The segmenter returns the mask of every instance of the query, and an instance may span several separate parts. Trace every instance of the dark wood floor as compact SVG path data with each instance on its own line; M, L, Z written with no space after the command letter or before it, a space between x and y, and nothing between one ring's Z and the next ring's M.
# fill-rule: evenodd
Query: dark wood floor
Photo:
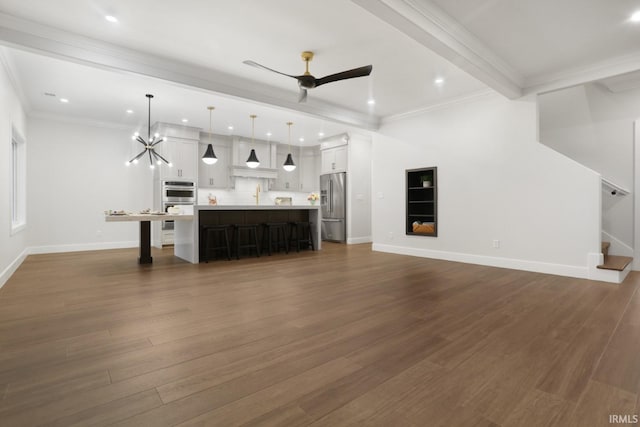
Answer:
M338 426L351 424L391 426L610 426L610 415L637 415L640 378L640 274L632 273L622 286L525 272L371 252L369 245L323 245L324 251L191 265L174 258L169 250L155 252L153 266L137 266L135 250L122 250L30 256L0 291L0 426L77 425L173 426L220 425Z

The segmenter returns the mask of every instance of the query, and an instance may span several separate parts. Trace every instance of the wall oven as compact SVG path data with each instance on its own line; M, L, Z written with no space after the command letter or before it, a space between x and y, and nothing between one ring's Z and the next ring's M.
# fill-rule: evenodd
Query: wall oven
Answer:
M196 199L196 188L194 182L180 181L163 181L162 186L162 202L172 202L179 203L194 204Z
M168 212L168 208L173 206L194 205L197 197L195 183L186 181L162 181L162 208L164 212ZM162 221L163 240L163 244L173 243L172 235L163 236L167 232L174 230L174 221Z

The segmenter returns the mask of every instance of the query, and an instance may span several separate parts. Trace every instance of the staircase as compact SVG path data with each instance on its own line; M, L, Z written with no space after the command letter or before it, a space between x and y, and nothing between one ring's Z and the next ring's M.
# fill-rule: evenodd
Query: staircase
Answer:
M601 242L601 250L603 257L603 262L597 266L597 269L604 270L599 276L596 280L603 280L617 283L621 283L630 271L633 258L624 256L609 255L610 242Z

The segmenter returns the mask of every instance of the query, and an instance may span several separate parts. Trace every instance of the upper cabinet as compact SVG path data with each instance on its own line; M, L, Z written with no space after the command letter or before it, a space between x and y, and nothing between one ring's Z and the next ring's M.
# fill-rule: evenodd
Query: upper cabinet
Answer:
M330 173L343 172L347 171L347 156L348 148L345 142L345 145L323 148L321 154L321 174L326 174Z
M304 147L292 146L289 152L289 145L278 145L276 155L278 170L278 175L272 184L270 190L307 192L318 191L319 187L319 151L318 146L314 147ZM290 151L297 169L288 172L283 169L283 166Z
M162 179L167 180L171 179L178 180L184 180L195 181L197 177L197 142L168 137L160 144L164 144L163 152L166 150L165 158L172 163L172 167L162 167Z
M300 171L300 191L307 192L319 191L319 171L320 155L318 147L306 147L300 149L300 156L298 164Z
M276 153L276 163L278 170L277 177L272 188L273 190L294 191L299 191L300 164L300 151L299 147L293 146L291 147L291 151L289 151L289 145L281 144L277 146ZM284 171L283 166L289 153L291 153L296 168L292 171Z
M213 134L211 140L208 133L203 132L200 134L201 138L198 153L198 184L199 188L229 188L231 183L229 176L229 170L231 147L231 137ZM210 140L216 156L218 160L215 164L210 165L206 164L201 160L207 148Z
M160 154L172 164L171 168L167 165L163 164L156 168L155 177L161 180L197 181L198 175L198 149L199 129L185 126L181 126L164 123L156 123L152 129L152 133L158 133L166 139L157 146Z

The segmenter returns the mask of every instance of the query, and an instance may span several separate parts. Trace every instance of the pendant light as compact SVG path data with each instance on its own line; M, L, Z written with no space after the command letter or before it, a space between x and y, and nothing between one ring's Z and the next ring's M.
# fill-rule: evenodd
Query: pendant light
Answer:
M214 152L212 144L212 111L216 108L212 106L208 106L207 108L209 111L210 115L209 138L209 143L207 147L206 151L202 159L203 162L208 165L214 165L218 160Z
M294 162L293 161L291 153L291 126L294 124L291 122L287 122L288 130L289 153L283 166L284 170L288 172L295 170L296 166Z
M250 168L256 168L258 167L260 163L256 155L255 151L256 150L252 148L250 152L250 154L246 162L246 165ZM255 122L256 115L249 115L252 120L252 133L251 146L255 145L254 144Z
M165 140L164 138L160 138L158 132L151 137L150 128L150 108L151 100L154 96L151 94L144 95L148 98L148 137L146 141L136 132L132 137L132 139L141 143L144 147L143 151L126 163L127 166L132 163L137 164L139 159L146 154L148 154L151 169L154 169L154 159L159 166L163 162L172 167L171 163L158 153L155 151L156 145Z

